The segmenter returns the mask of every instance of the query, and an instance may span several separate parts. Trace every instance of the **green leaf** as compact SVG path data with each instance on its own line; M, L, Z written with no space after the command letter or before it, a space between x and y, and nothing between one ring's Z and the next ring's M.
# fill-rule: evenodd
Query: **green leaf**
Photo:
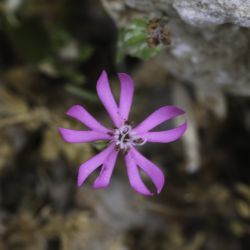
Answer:
M118 49L117 56L117 60L118 62L122 60L125 55L129 55L140 58L141 59L146 60L156 56L163 51L164 47L165 46L159 45L153 48L149 47L147 42L149 33L148 35L147 28L149 19L147 18L142 18L140 19L134 19L128 26L124 28L119 31Z
M99 141L101 142L94 142L93 144L94 148L100 151L104 149L106 146L107 148L107 145L108 143L104 141Z
M35 63L39 62L51 53L52 53L51 42L50 38L46 30L41 24L38 19L34 18L30 19L20 20L19 21L18 25L12 25L7 21L5 21L3 26L13 46L19 55L26 61L31 63Z
M93 47L89 46L91 45L85 44L81 44L79 51L79 57L81 60L82 61L86 61L92 56L94 51Z
M133 28L135 27L137 29L141 29L139 28L145 29L147 26L149 19L145 17L143 18L135 18L130 25L130 27L134 27Z
M135 46L139 44L144 43L146 41L147 37L145 33L137 33L133 32L135 33L127 33L124 38L124 46L128 47L131 46Z
M67 85L66 85L65 89L70 93L76 96L83 98L83 99L88 101L91 102L96 103L98 102L98 98L97 98L96 94L93 93L88 91L84 90L83 89L73 85L69 84Z

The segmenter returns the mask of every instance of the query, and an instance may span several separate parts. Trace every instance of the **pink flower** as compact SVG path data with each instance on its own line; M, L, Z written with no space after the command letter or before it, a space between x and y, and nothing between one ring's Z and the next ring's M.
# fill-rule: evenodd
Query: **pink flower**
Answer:
M72 130L71 129L59 128L60 133L65 141L71 143L78 143L91 142L101 140L109 141L109 145L102 151L81 165L78 174L78 186L81 186L90 174L99 167L101 167L100 173L93 185L95 189L108 187L119 151L122 152L125 160L130 185L139 193L145 195L153 195L154 193L147 188L140 177L139 168L141 168L149 177L152 181L159 195L164 185L164 174L156 165L137 151L136 147L144 144L147 142L166 143L174 141L181 137L187 128L186 122L176 128L164 131L155 132L151 130L162 123L177 116L184 114L184 111L174 106L165 106L158 109L151 114L137 126L133 127L129 123L128 119L133 97L134 87L133 81L129 75L122 73L118 74L121 86L120 91L120 101L118 106L113 96L108 81L107 73L103 71L97 82L97 92L99 97L115 126L115 130L107 128L101 124L80 105L76 105L72 107L67 111L67 115L78 120L91 130L86 131Z

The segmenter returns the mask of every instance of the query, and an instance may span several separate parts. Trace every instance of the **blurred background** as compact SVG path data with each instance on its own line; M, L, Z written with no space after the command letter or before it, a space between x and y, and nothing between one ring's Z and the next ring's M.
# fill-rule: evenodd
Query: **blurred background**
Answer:
M35 0L0 0L0 250L231 250L250 250L250 144L250 5L248 1L219 1L141 0L116 1L112 0ZM140 149L149 159L161 166L166 176L166 184L161 194L151 198L143 197L134 192L129 185L123 161L118 161L109 189L95 191L91 189L94 175L79 190L76 185L76 176L79 165L101 150L102 144L66 144L57 133L57 126L81 129L81 124L66 117L64 113L71 105L82 104L101 121L109 125L107 116L97 97L95 89L97 79L103 69L108 71L113 91L118 94L119 86L116 72L127 72L133 77L136 89L131 119L136 123L158 107L165 105L177 105L186 110L189 128L184 137L177 142L161 145L146 145Z

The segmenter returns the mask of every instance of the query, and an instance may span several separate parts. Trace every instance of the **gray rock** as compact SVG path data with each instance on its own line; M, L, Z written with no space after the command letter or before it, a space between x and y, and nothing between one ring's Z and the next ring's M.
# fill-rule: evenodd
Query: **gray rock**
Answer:
M115 20L118 26L123 26L130 22L133 17L144 16L156 17L164 14L169 16L169 22L167 26L172 35L172 44L166 53L163 53L158 59L168 72L172 73L175 77L181 81L186 81L208 90L219 89L233 91L234 93L246 95L250 95L250 30L240 26L250 26L250 0L191 0L187 1L179 0L129 0L123 1L103 0L104 5L110 14Z
M231 23L236 24L243 27L250 27L250 0L188 0L190 1L182 0L127 0L126 2L129 7L135 8L142 11L159 11L172 12L172 7L174 7L177 11L183 20L189 24L196 26L218 25L226 23Z
M226 23L233 23L243 27L250 27L250 0L198 0L200 1L194 0L188 1L178 0L173 1L173 5L183 20L189 24L196 26L213 25L218 25Z

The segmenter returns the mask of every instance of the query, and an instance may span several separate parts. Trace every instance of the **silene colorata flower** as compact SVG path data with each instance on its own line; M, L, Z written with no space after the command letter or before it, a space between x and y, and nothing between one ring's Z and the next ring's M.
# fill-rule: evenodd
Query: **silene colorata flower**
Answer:
M143 156L136 148L147 143L168 143L176 140L182 136L188 126L186 122L172 129L158 132L152 130L157 126L168 120L176 117L185 113L184 111L177 107L173 106L163 106L152 113L143 121L138 125L133 127L128 120L133 98L134 90L134 86L133 81L129 75L124 73L119 73L118 75L120 82L120 95L119 106L116 102L111 91L107 73L103 71L97 82L97 93L102 103L110 117L115 127L114 129L109 129L100 123L83 107L79 105L75 105L68 110L66 114L84 124L90 130L73 130L59 127L59 131L66 142L73 143L83 143L103 140L108 142L107 147L99 153L81 165L78 174L78 186L81 186L89 175L99 167L101 167L100 173L92 187L96 189L108 187L119 152L123 155L127 171L129 182L133 189L143 195L152 195L161 193L164 183L164 175L161 169L148 159ZM139 169L143 171L150 178L156 188L155 192L151 192L142 180Z

